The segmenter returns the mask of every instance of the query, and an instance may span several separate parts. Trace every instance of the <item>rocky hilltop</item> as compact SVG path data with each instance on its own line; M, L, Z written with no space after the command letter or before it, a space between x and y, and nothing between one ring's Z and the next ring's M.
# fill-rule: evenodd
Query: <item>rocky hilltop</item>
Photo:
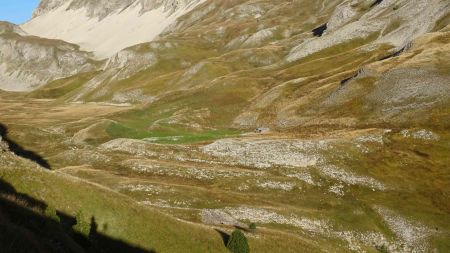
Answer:
M86 9L87 15L89 17L102 19L116 12L121 11L133 5L139 6L142 13L161 7L166 11L170 13L174 12L181 8L183 8L196 2L195 0L120 0L112 0L108 1L104 0L95 1L83 0L74 0L68 1L62 0L42 0L33 14L33 18L46 14L64 6L68 6L66 10L71 10Z
M22 25L22 28L30 34L42 37L64 40L73 43L79 44L83 50L93 51L98 58L109 57L120 50L133 45L153 40L180 17L200 4L203 0L131 0L121 1L117 0L111 1L103 0L99 1L79 0L66 1L54 0L42 1L34 13L33 19Z
M18 26L14 24L8 22L0 21L0 32L1 34L6 33L16 33L20 35L25 35L26 33Z
M96 67L96 62L90 59L91 55L89 53L79 50L79 46L62 41L30 36L19 27L13 24L0 22L0 89L11 91L28 91L37 88L50 81L78 74L79 73L93 71Z

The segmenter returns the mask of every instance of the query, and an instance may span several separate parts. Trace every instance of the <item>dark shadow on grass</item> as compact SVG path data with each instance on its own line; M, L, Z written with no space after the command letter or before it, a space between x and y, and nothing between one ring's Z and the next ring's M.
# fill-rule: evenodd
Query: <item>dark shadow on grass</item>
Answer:
M340 84L342 85L340 86L344 86L345 85L357 77L358 77L359 73L359 72L355 74L350 77L349 77L345 79L341 80Z
M230 238L230 235L227 233L219 229L214 229L215 231L219 233L222 239L225 246L226 247Z
M47 206L45 202L37 200L25 194L18 193L12 185L6 182L0 178L0 194L6 196L8 196L21 201L34 208L43 209Z
M321 26L316 28L312 30L313 35L316 37L322 37L323 33L324 34L328 27L328 24L327 23L322 25Z
M413 43L408 43L407 45L402 48L398 51L395 52L391 54L381 58L381 59L378 60L381 61L392 58L400 56L402 54L408 50L409 50L412 44Z
M121 240L110 237L97 231L97 224L94 217L91 218L90 223L89 235L82 234L72 229L72 227L76 222L76 218L59 211L56 212L60 222L43 214L47 206L45 202L33 198L25 194L18 193L12 185L0 178L0 253L45 253L49 252L54 253L155 253L155 251L141 248L127 243Z
M3 193L9 194L14 193L15 193L15 188L10 184L0 179L0 192Z
M376 1L372 3L370 7L371 8L372 8L382 3L384 1L382 0L374 0Z
M18 144L12 140L8 138L8 129L4 124L0 123L0 135L4 141L8 144L9 148L9 150L18 156L19 156L32 161L47 169L51 169L51 167L49 163L41 156L33 151L27 150L22 147Z

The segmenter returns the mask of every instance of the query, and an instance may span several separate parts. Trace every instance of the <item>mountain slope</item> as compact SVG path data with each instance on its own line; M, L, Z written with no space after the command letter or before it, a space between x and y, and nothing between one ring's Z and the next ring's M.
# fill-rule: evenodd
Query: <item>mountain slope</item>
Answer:
M186 0L180 1L176 0L152 1L137 0L117 1L82 1L78 0L66 1L49 0L41 2L34 14L33 19L21 26L29 34L42 37L63 40L80 45L83 50L94 52L99 59L109 57L120 50L133 45L153 40L180 17L204 1L198 0Z
M0 202L9 201L16 203L17 209L26 209L28 216L21 220L13 222L17 229L25 234L26 241L24 252L39 252L53 248L59 249L42 252L84 252L69 239L64 237L64 233L57 234L51 229L58 229L55 223L45 232L46 227L37 228L33 227L40 223L45 217L44 211L46 206L50 205L58 210L61 217L69 220L74 218L76 213L81 210L87 223L93 216L98 227L99 248L87 248L86 252L134 252L138 253L165 252L228 252L224 246L220 233L209 227L175 219L154 209L139 204L125 195L97 184L68 175L64 173L48 171L25 159L17 156L8 150L8 145L0 140ZM288 236L289 244L284 245L272 242L279 241L284 236L268 231L261 234L267 241L250 238L250 243L254 252L272 252L281 249L285 252L296 252L299 248L314 252L321 252L317 246L311 245L296 237ZM7 225L4 218L9 218L6 214L14 211L9 204L0 207L0 232ZM0 245L7 253L16 251L7 249L16 244L6 243L1 238ZM46 237L34 241L36 230ZM22 234L16 234L21 239Z
M437 0L433 1L414 0L410 1L384 1L376 5L371 1L333 1L321 3L308 1L207 1L179 19L177 24L172 30L155 41L128 48L111 57L101 73L69 96L64 97L65 101L88 101L116 103L146 104L144 111L136 118L128 114L134 120L147 121L146 129L193 126L197 120L189 117L201 111L207 112L197 130L234 127L239 128L252 128L262 125L280 128L322 124L351 126L383 123L396 124L413 120L407 116L398 121L394 115L402 114L408 107L411 113L427 108L439 108L447 103L446 97L437 93L448 90L448 61L441 57L437 67L436 62L427 60L432 52L440 52L444 55L448 54L448 19L450 8L448 1ZM407 59L416 55L418 62L414 69L401 72L405 77L418 68L426 68L428 79L438 81L436 93L420 91L408 94L397 106L398 112L385 118L375 114L369 121L366 116L372 115L372 111L384 111L386 106L376 101L375 94L361 107L352 106L365 94L354 92L355 97L346 102L348 108L334 102L329 98L354 85L358 78L376 85L381 74L371 67L385 64L400 69L406 68L403 61L394 58ZM389 93L391 78L386 80L377 93ZM328 24L322 35L314 36L311 30ZM425 102L437 96L442 103L426 106ZM428 81L416 79L421 88L428 86ZM159 116L157 108L172 108ZM429 37L429 44L421 42ZM400 92L405 87L397 87ZM422 118L422 123L430 122ZM421 100L414 103L414 98Z
M215 133L220 140L187 139L181 131L168 136L156 131L137 132L135 128L123 128L116 122L104 119L113 117L114 109L131 113L130 108L95 104L96 103L57 105L43 101L6 99L0 100L3 111L0 120L12 126L8 138L44 156L54 171L25 170L29 165L11 162L8 156L0 158L0 177L16 187L18 191L45 201L71 215L81 208L88 216L94 214L99 224L108 223L107 234L142 246L149 245L159 251L169 248L178 253L177 245L184 245L184 241L173 243L169 240L154 240L161 228L171 231L166 219L156 212L148 218L144 207L159 210L168 215L206 229L198 232L205 241L215 240L221 236L214 229L229 232L236 226L246 228L250 222L258 223L256 233L245 233L250 239L251 252L296 252L300 250L326 252L378 252L377 248L384 246L391 252L447 252L450 247L447 239L449 234L450 207L447 200L449 195L449 136L447 128L404 128L334 129L330 127L303 128L295 132L277 132L228 136ZM192 238L197 231L189 227L174 234L183 238ZM183 252L203 252L203 241L194 241L199 250L179 249ZM220 250L220 242L215 241L210 248ZM121 133L140 140L119 138ZM152 218L163 221L154 225ZM128 210L138 205L136 212ZM93 186L85 189L85 183ZM25 115L17 112L27 111Z
M11 128L8 138L31 150L35 150L53 171L42 171L29 162L9 154L0 157L0 176L20 192L49 203L70 216L80 209L108 224L105 235L160 252L223 252L229 231L241 228L249 239L252 252L448 252L450 229L450 159L450 2L446 0L217 0L194 1L144 0L139 1L43 0L31 21L20 28L5 24L3 29L18 38L30 38L26 34L28 25L44 36L73 36L81 48L92 46L95 53L108 55L107 59L95 62L93 68L43 84L31 92L18 93L0 92L0 121ZM145 28L153 27L157 11L165 20L150 37ZM68 17L52 29L50 19ZM25 70L32 70L25 59L18 58ZM38 44L54 40L32 37ZM257 225L256 231L246 231L251 222ZM86 30L93 28L101 41ZM117 48L109 47L109 37ZM15 61L8 58L2 65Z
M11 91L28 91L39 87L53 80L74 75L79 73L92 71L96 69L98 63L90 59L89 53L79 50L79 46L62 41L46 39L27 35L24 31L17 26L7 23L0 23L0 89Z

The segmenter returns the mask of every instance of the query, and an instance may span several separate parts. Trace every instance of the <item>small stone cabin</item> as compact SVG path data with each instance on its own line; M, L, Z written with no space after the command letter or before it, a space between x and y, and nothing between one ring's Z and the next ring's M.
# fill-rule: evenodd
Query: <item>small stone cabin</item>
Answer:
M266 127L259 127L255 129L255 132L258 133L266 133L270 132L270 129Z

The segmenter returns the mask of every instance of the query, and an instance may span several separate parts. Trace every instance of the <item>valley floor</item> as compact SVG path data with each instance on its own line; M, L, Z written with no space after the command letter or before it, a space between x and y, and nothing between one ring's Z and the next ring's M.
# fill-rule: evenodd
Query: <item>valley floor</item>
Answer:
M52 176L41 176L41 188L50 183L51 190L35 193L27 185L26 178L31 176L29 170L19 177L7 169L7 163L0 164L0 176L23 192L44 198L70 214L85 206L82 202L70 204L68 200L54 194L59 191L76 198L77 186L44 180L76 180L107 196L128 199L135 210L151 210L164 217L157 226L167 226L169 230L178 222L206 231L204 236L212 238L197 242L205 253L224 248L220 236L230 232L236 227L245 228L253 252L299 252L301 248L306 252L322 251L327 252L449 252L450 208L448 200L450 193L450 137L448 129L427 129L419 127L408 129L392 129L385 127L362 129L348 129L310 128L287 132L273 132L265 134L239 133L226 134L196 139L190 143L182 134L163 135L137 139L119 138L112 134L111 125L115 124L115 115L134 108L130 106L105 104L59 104L51 100L34 100L0 95L0 121L8 130L7 136L10 141L38 155L48 163ZM145 236L130 238L129 228L120 227L119 223L112 222L104 232L146 247ZM135 220L126 214L97 211L103 208L89 202L86 212L101 213L106 217L98 217L99 222L120 218ZM157 252L174 252L181 249L154 246ZM256 223L257 229L252 232L246 229L250 223ZM144 233L157 233L159 227Z

